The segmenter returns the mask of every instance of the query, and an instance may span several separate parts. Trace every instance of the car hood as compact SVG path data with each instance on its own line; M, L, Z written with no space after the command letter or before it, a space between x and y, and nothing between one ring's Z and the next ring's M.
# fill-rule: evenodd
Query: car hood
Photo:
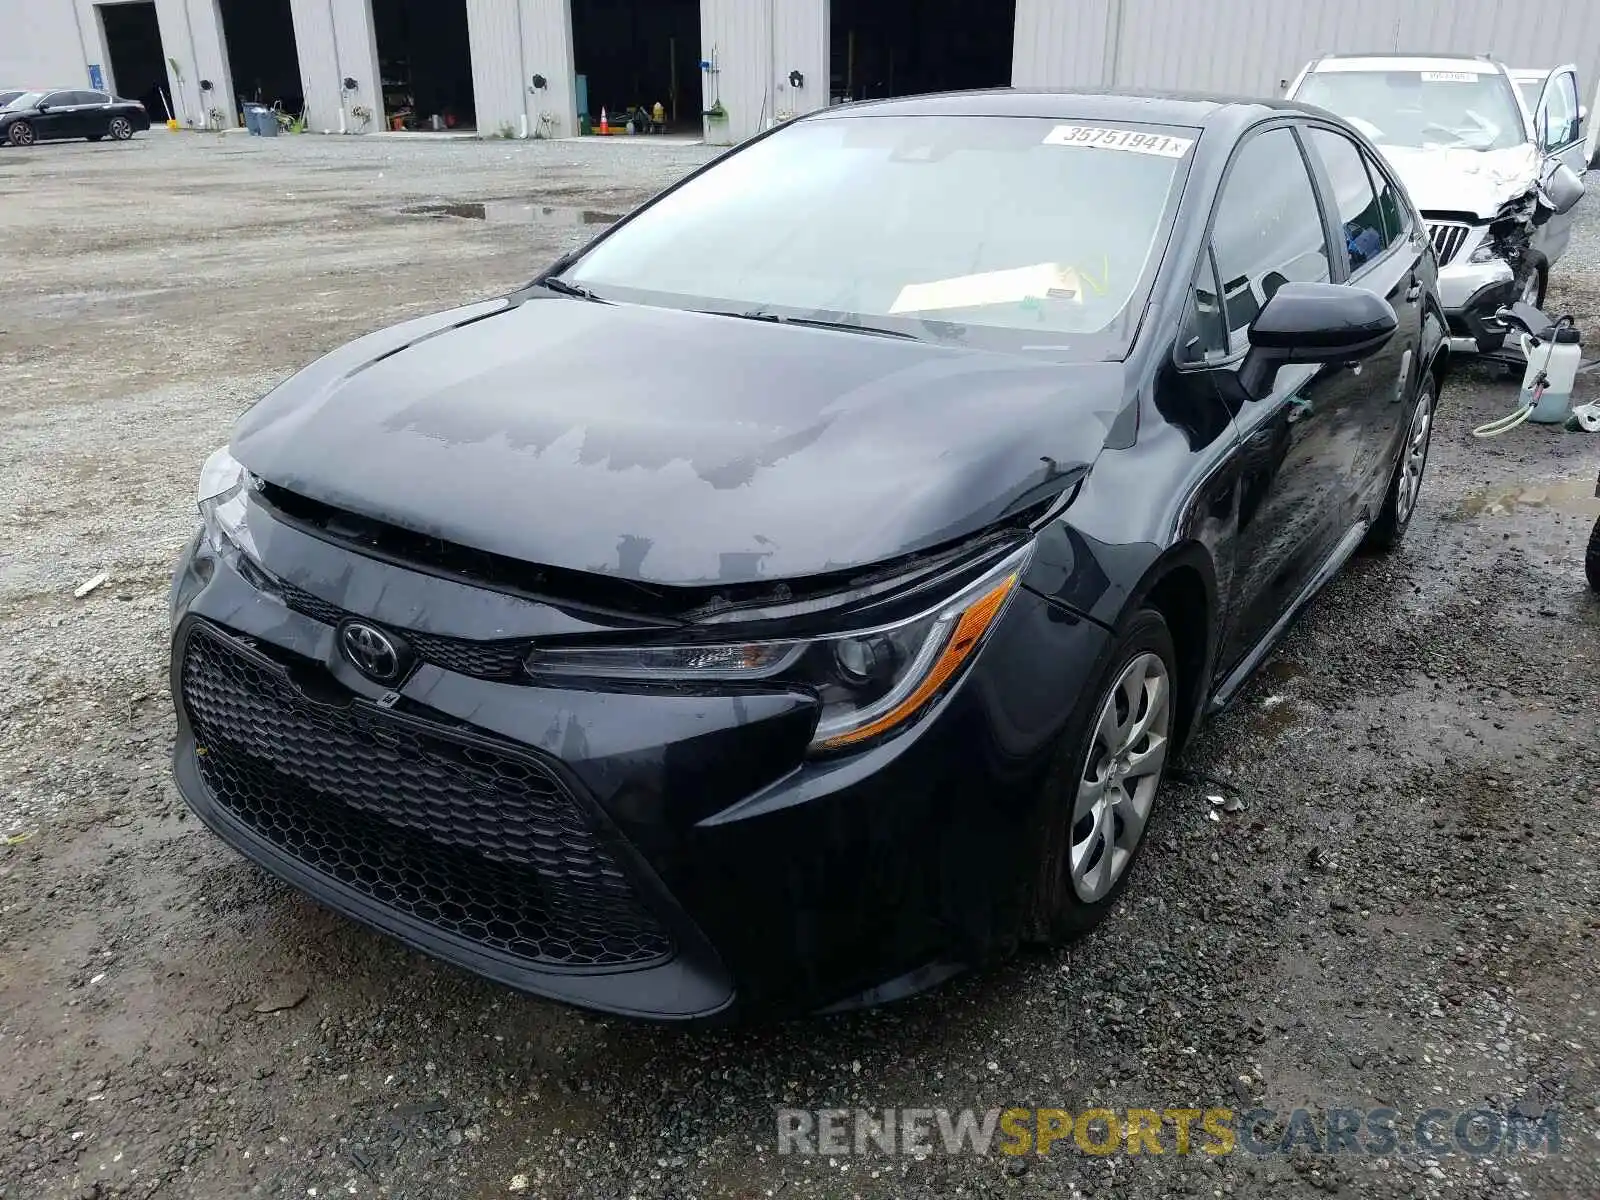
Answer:
M1421 149L1378 144L1378 148L1395 169L1417 208L1425 212L1471 213L1484 220L1494 217L1505 203L1529 192L1538 182L1540 159L1530 144L1489 151L1458 149Z
M998 353L658 308L603 304L536 294L438 314L353 341L278 387L240 419L231 442L233 454L254 474L300 495L423 534L523 561L671 585L731 584L844 570L937 546L992 526L1069 487L1101 450L1124 391L1121 363L1064 364Z

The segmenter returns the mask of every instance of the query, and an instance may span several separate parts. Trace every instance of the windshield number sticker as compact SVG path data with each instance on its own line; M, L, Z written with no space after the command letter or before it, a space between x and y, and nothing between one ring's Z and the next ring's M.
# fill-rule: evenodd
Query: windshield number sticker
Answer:
M1175 137L1126 129L1064 125L1057 125L1043 138L1043 144L1087 147L1147 154L1171 158L1182 158L1193 144L1193 139Z
M1469 72L1431 71L1422 71L1421 76L1422 82L1459 82L1470 83L1474 82L1480 77L1476 74Z

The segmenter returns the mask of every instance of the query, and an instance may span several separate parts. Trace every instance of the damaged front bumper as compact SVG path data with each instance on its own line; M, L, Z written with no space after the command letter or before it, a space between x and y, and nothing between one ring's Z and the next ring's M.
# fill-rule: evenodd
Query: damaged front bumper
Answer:
M1493 316L1502 306L1511 302L1517 293L1512 267L1503 260L1494 259L1486 262L1454 262L1439 269L1439 291L1451 337L1451 351L1485 353L1498 349L1504 341L1507 328Z
M177 707L176 778L186 802L208 827L245 855L326 905L425 952L528 993L627 1016L680 1021L805 1012L915 990L1014 942L1041 823L1036 808L1058 733L1109 635L1021 587L958 683L909 729L859 751L818 759L805 753L817 720L816 698L786 686L549 686L499 672L508 643L582 630L574 611L363 556L288 525L256 524L272 577L195 539L174 578L171 684ZM399 682L380 686L355 668L340 639L351 618L411 641L418 661Z

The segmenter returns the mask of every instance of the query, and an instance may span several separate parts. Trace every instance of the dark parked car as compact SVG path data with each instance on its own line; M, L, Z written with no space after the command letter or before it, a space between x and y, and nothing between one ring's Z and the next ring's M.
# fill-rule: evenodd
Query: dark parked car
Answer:
M1236 694L1300 609L1361 544L1392 547L1414 513L1448 353L1427 232L1393 175L1359 134L1329 115L1278 102L996 91L837 107L791 122L696 172L512 295L371 333L314 363L250 409L201 473L202 528L178 565L172 595L177 782L194 812L229 844L325 903L425 951L531 993L618 1013L684 1020L847 1006L902 996L1022 943L1068 938L1100 920L1127 881L1166 768L1200 721Z
M0 90L0 109L7 107L13 102L27 93L21 89L7 89L5 90Z
M39 141L84 138L94 142L108 136L116 140L127 140L137 132L149 129L150 121L142 103L112 97L103 92L88 90L58 90L50 92L22 93L0 112L0 141L16 146L27 146Z

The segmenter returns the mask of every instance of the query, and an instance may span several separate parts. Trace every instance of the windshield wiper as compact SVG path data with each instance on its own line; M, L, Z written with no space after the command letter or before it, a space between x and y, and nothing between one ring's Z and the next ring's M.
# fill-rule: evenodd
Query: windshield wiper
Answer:
M536 285L563 295L595 302L605 302L589 289L571 283L558 277L550 276L536 281Z
M922 340L914 334L905 331L853 322L832 320L818 318L785 316L760 309L745 312L733 312L722 310L706 310L713 314L766 322L836 330L906 340Z

